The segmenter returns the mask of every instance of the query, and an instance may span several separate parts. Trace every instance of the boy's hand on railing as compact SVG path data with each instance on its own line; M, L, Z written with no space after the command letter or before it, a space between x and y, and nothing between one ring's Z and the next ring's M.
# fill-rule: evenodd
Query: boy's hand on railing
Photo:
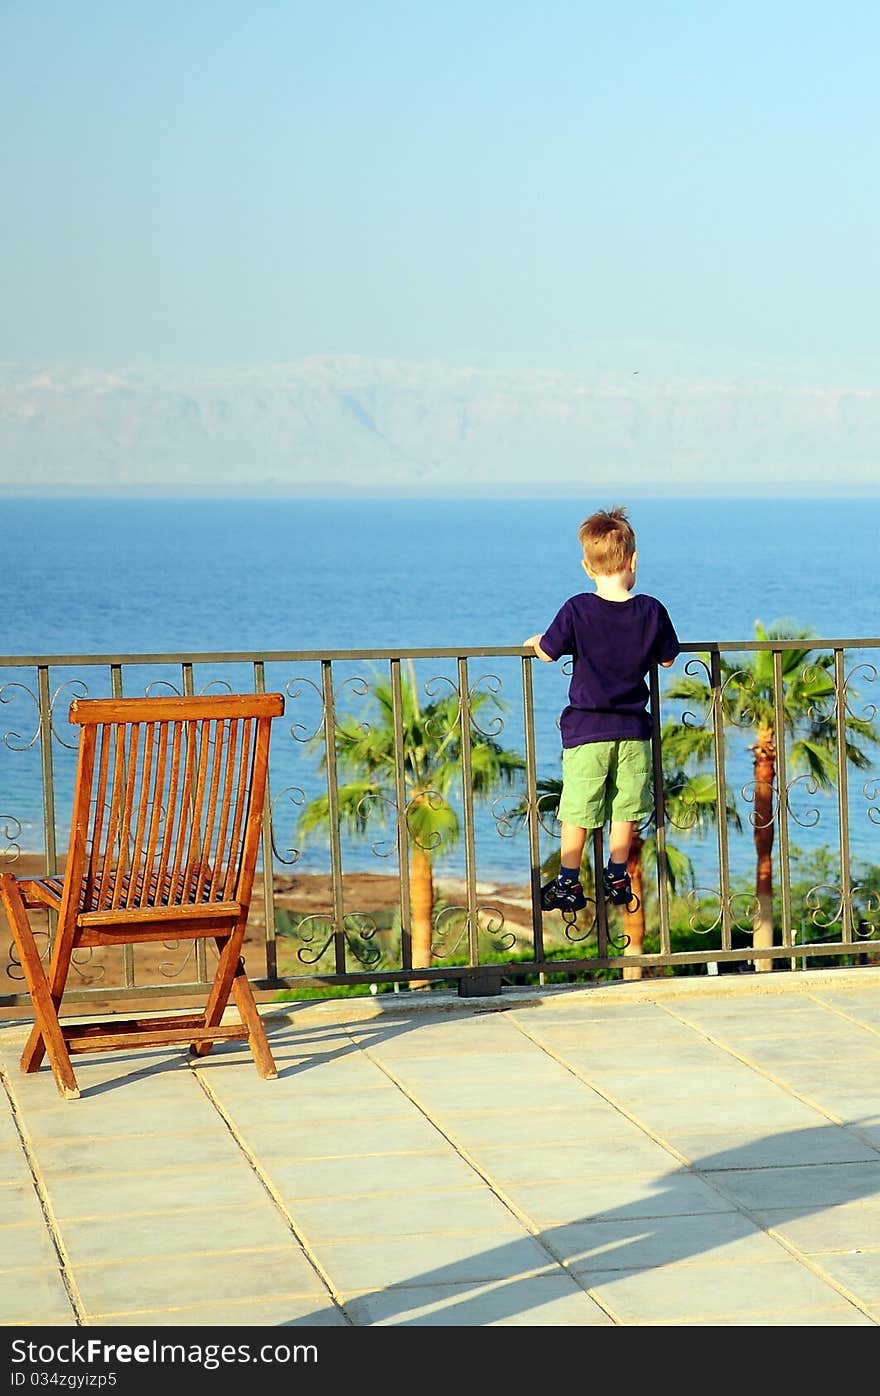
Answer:
M537 657L547 662L553 662L552 658L542 650L540 643L543 637L542 633L528 638L523 643L523 648L532 648Z

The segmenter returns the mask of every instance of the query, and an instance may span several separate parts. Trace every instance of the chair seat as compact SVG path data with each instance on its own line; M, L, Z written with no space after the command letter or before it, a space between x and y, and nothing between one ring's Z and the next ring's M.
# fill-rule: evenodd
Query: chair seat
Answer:
M142 872L133 881L129 872L119 877L116 869L112 869L106 878L101 875L93 880L90 888L86 877L80 880L78 903L86 915L91 911L110 909L116 901L116 909L137 909L206 904L212 902L232 904L220 897L211 898L212 872L197 864L174 877L166 872L160 880L158 867L153 870L147 883ZM21 885L26 901L32 900L35 905L60 908L65 888L65 879L63 875L24 880Z

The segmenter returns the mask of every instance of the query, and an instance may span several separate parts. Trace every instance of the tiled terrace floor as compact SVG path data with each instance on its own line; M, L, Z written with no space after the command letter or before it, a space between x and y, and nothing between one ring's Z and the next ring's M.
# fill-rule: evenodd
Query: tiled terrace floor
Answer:
M4 1326L473 1326L880 1325L880 967L638 982L554 991L506 991L501 999L417 999L414 994L288 1006L266 1016L280 1079L261 1082L243 1044L218 1048L194 1068L178 1048L78 1057L79 1101L61 1101L50 1072L20 1074L21 1023L0 1029L3 1102L0 1108L0 1312Z

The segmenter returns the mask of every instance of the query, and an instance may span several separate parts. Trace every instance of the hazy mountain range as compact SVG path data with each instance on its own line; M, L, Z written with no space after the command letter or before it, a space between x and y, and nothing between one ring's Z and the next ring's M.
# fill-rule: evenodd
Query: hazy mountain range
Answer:
M636 371L624 374L497 371L350 357L324 357L254 368L105 371L0 365L0 489L19 493L142 490L280 493L538 492L627 482L653 492L757 491L781 485L801 493L876 493L880 474L880 389L823 384L661 377Z

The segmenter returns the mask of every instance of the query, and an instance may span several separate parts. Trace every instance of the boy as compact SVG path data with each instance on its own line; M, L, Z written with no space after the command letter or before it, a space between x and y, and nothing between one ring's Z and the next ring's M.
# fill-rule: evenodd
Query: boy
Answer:
M563 604L546 631L523 642L548 663L570 654L574 661L568 703L561 715L563 783L558 815L561 825L561 864L556 879L541 888L542 909L577 912L587 904L580 882L580 868L588 830L610 824L609 859L603 873L603 890L610 903L628 908L633 899L627 865L633 829L652 812L651 722L647 710L649 691L646 679L652 660L668 668L681 648L665 606L651 595L633 595L637 560L635 536L623 507L594 513L581 524L578 534L583 553L582 566L595 585L595 592L575 595Z

